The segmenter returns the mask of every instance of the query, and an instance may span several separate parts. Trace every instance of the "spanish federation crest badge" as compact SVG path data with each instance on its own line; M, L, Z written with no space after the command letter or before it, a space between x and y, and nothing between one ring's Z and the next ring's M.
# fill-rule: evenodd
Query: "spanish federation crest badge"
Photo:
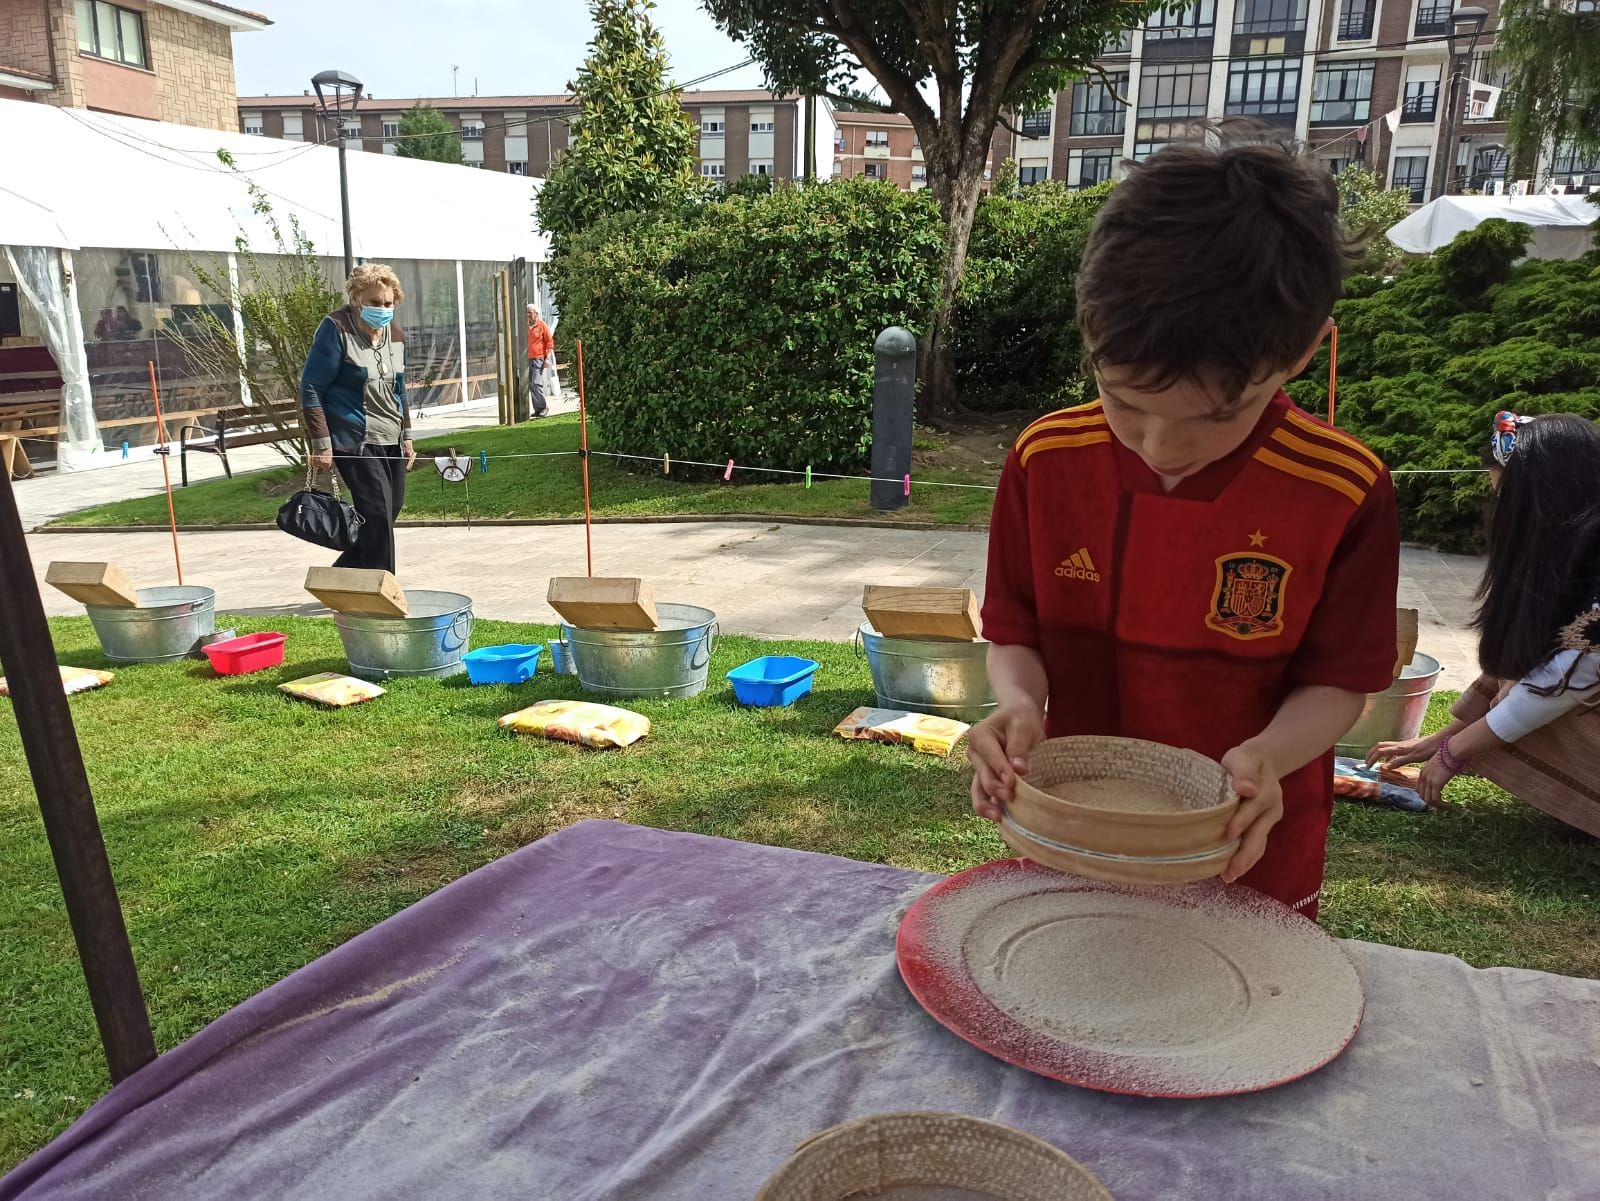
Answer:
M1231 637L1244 640L1276 636L1285 630L1282 616L1287 581L1292 571L1291 565L1278 558L1258 553L1244 553L1220 557L1216 561L1216 580L1210 612L1206 616L1206 626Z

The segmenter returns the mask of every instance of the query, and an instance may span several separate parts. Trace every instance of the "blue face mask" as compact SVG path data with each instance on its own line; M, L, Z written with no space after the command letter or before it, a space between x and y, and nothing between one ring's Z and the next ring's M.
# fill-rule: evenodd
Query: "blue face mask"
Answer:
M379 329L387 327L393 319L393 309L386 307L369 307L361 308L360 313L361 319L372 328Z

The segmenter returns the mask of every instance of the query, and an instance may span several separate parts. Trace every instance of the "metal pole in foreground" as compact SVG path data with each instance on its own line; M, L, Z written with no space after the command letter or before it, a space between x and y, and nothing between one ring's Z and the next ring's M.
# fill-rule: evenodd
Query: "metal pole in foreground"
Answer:
M875 372L873 402L873 427L870 494L872 507L880 512L898 509L909 503L902 479L911 472L912 433L915 399L916 367L916 340L910 332L900 327L887 327L875 341Z
M345 278L348 279L353 270L353 253L350 214L345 140L342 127L338 132L338 162L339 168Z
M0 487L0 659L14 703L13 707L112 1080L121 1081L157 1056L146 1006L52 643L9 478Z

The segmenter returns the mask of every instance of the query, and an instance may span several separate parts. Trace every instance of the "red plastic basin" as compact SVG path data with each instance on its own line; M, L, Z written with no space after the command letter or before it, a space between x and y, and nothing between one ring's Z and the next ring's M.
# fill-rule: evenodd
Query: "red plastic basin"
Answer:
M284 660L286 635L278 632L262 632L211 644L202 648L218 674L227 675L245 674L281 664Z

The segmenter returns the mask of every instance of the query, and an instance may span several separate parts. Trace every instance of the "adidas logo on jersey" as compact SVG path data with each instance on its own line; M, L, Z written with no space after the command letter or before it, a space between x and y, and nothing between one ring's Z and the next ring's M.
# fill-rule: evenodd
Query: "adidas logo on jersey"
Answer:
M1083 548L1061 563L1055 570L1055 574L1059 577L1097 583L1101 582L1101 577L1087 549Z

